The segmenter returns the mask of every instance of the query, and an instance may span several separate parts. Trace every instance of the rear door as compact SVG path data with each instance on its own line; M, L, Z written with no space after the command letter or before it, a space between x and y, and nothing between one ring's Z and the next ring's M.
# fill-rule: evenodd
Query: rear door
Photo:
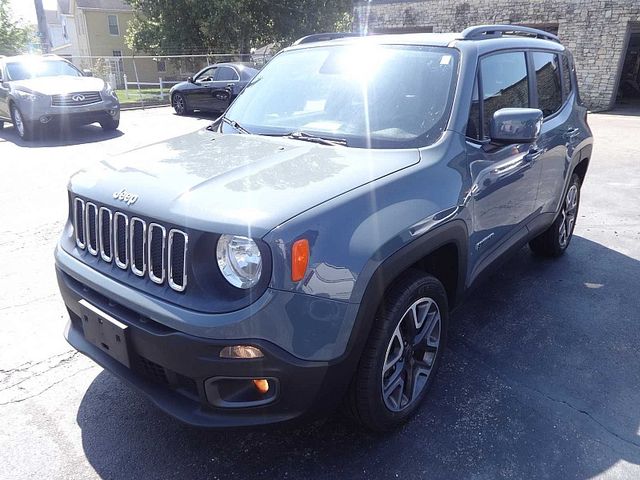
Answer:
M230 66L220 66L217 71L212 92L211 105L210 109L216 111L224 111L229 105L232 99L237 93L239 89L240 76L236 70Z
M540 182L536 203L536 210L546 212L555 212L562 194L570 166L570 156L571 145L577 141L579 131L570 99L570 92L564 92L568 87L563 85L561 60L563 56L556 52L542 51L531 51L529 55L535 72L534 76L535 92L535 105L543 112L544 121L538 143L541 154L539 161L541 169Z
M497 145L490 143L490 123L494 113L503 108L529 108L532 101L532 78L528 75L529 67L525 51L508 50L481 57L474 89L474 100L471 107L467 131L467 158L472 181L470 196L473 226L470 235L470 256L473 278L502 251L501 247L518 240L526 231L525 222L533 216L540 172L538 161L539 152L536 143Z

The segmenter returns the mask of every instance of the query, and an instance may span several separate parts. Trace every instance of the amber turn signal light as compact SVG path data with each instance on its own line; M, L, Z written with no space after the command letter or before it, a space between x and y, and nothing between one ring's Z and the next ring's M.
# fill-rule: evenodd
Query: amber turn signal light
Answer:
M305 238L295 241L292 247L292 254L291 277L292 281L297 282L303 279L306 273L309 259L309 242Z
M269 390L269 382L265 379L255 379L254 378L253 383L256 389L262 394L266 394Z

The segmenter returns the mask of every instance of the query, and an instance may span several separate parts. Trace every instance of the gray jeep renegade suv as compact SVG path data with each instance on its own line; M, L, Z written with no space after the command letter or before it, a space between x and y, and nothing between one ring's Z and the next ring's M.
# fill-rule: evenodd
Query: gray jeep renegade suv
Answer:
M517 26L481 26L450 34L393 35L303 43L282 51L262 70L222 116L206 130L140 149L103 163L101 169L77 172L69 183L69 219L55 253L59 286L71 317L64 335L74 347L146 393L161 409L188 423L216 427L258 425L329 413L340 404L362 424L377 431L392 428L415 412L432 384L446 345L449 314L472 286L506 255L528 242L534 253L558 257L569 246L578 211L580 189L592 152L592 137L578 92L571 54L549 33Z

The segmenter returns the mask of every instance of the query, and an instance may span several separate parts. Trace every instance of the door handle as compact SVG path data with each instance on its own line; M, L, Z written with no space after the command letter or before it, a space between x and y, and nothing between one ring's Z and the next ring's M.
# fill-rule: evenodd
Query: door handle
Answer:
M565 138L570 139L572 139L580 133L580 129L578 128L569 128L565 133Z
M524 161L531 163L535 161L544 153L543 150L536 148L531 148L527 154L523 157Z

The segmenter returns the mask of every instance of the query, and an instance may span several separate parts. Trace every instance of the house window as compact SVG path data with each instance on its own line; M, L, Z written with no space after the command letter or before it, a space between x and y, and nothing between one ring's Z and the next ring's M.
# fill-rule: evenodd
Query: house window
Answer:
M119 35L119 28L118 19L117 15L108 15L108 23L109 31L111 35Z

